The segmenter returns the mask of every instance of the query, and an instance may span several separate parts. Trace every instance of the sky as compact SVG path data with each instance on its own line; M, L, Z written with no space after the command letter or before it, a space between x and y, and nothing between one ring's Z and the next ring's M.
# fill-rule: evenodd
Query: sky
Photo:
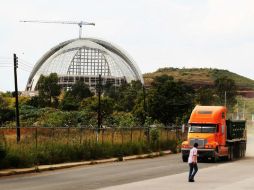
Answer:
M93 37L102 39L116 44L128 52L138 65L142 73L153 72L160 68L166 67L189 68L211 68L226 69L246 77L254 79L253 65L254 55L254 0L248 0L126 0L21 0L0 0L0 91L14 91L13 60L13 53L16 53L19 59L18 78L19 91L24 90L28 78L33 66L43 55L47 51L61 42L78 37L78 26L74 25L52 24L24 23L18 21L23 20L36 20L81 21L94 22L96 26L88 26L83 28L83 37Z

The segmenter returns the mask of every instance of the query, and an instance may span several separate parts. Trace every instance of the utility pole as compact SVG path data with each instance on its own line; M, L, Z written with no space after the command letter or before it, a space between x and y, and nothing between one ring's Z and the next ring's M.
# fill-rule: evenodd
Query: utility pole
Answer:
M15 98L16 102L15 100L16 114L16 127L17 143L21 142L20 141L20 128L19 113L19 108L18 95L18 91L17 76L18 60L18 56L17 58L16 54L14 54L14 73L15 89Z

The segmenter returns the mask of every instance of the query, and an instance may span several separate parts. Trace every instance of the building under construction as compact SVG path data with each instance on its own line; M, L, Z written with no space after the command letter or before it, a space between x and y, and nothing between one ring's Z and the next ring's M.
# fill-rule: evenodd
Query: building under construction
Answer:
M51 73L57 73L59 78L59 83L63 89L68 89L78 80L82 80L93 90L98 85L99 75L101 75L102 83L103 84L109 83L115 86L119 86L124 83L128 83L134 80L140 80L143 84L143 78L141 73L134 61L125 51L113 44L102 40L91 38L76 38L78 39L69 40L61 43L44 54L34 67L29 77L26 88L27 91L36 91L38 81L41 75L47 76Z

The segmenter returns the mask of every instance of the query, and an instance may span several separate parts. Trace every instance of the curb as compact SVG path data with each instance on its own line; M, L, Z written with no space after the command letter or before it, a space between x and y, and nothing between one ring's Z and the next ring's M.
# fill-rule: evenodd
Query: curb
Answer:
M138 155L128 156L117 158L104 159L100 160L86 161L76 162L60 164L47 165L43 165L37 166L31 168L13 169L0 170L0 177L5 176L15 175L20 174L33 173L37 172L48 171L52 170L69 168L79 166L91 165L98 164L109 163L123 161L127 161L131 160L140 159L150 158L157 157L165 155L168 155L172 153L170 150L166 150L168 151L154 152L147 154Z

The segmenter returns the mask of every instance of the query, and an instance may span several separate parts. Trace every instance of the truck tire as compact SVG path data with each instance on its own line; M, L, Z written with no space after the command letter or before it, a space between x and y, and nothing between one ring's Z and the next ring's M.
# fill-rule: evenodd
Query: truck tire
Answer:
M241 143L239 146L239 158L242 158L243 156L243 147Z
M228 160L231 161L235 160L234 159L234 153L233 146L229 146Z
M241 146L241 157L245 157L246 149L246 143L242 143L240 144Z
M242 143L240 143L240 158L244 157L244 144Z
M182 156L182 160L183 162L187 162L188 161L188 157L186 156Z
M246 151L246 141L244 144L243 153L243 157L245 157Z
M212 163L216 163L217 162L216 159L217 161L216 157L211 157L211 161Z
M215 156L211 158L211 162L216 163L220 160L218 156Z

